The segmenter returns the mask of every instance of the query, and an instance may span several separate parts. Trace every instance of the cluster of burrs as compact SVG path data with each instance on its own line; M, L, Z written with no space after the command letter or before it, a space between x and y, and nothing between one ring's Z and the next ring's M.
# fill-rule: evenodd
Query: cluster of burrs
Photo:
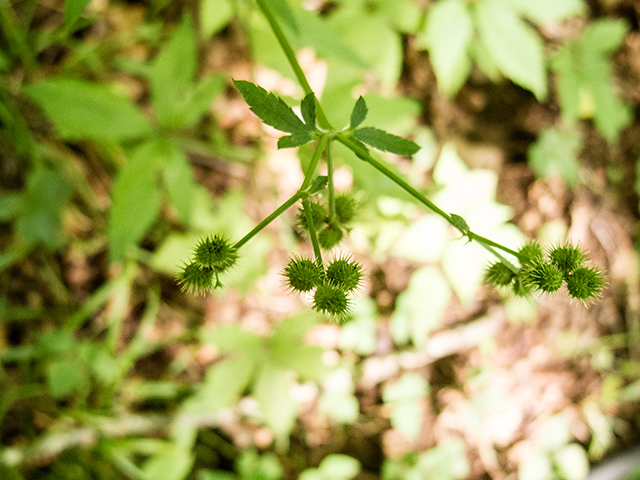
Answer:
M602 272L597 268L588 266L585 252L577 246L569 244L563 244L552 247L546 253L538 242L531 242L523 246L518 252L518 258L521 268L515 268L510 264L500 261L495 262L488 267L486 278L487 282L498 287L510 287L515 296L527 296L533 293L551 294L560 290L564 285L570 297L586 305L600 299L605 285L605 278Z

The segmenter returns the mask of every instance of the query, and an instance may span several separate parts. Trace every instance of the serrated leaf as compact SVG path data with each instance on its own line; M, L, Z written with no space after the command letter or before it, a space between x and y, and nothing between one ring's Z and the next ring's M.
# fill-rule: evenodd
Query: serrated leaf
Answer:
M302 100L301 105L301 110L302 116L306 125L311 129L316 129L316 101L314 93L310 93Z
M137 138L151 133L151 125L143 114L128 98L115 94L106 86L76 79L55 78L37 84L25 86L22 90L43 108L47 116L54 124L62 139L80 139L84 138L115 141Z
M540 39L534 31L509 8L498 0L485 0L476 4L476 24L479 30L481 40L497 66L503 74L517 84L531 91L540 100L545 100L547 93L546 78L542 44Z
M191 18L186 14L169 41L162 49L153 62L150 78L152 102L160 122L166 126L174 126L178 109L192 84L195 76L197 63L197 55L195 34Z
M368 108L364 99L361 95L356 102L352 111L350 119L350 128L353 129L357 128L365 119L368 112Z
M291 148L300 146L305 144L311 141L312 137L307 132L303 132L303 133L288 135L279 138L277 145L279 149L284 148Z
M583 15L586 10L586 4L581 0L503 0L522 15L539 24L550 21L557 22L561 22L575 15Z
M447 0L436 3L430 10L423 36L418 36L419 45L425 46L429 50L430 60L433 66L439 87L449 96L455 95L466 80L471 70L471 62L469 56L469 49L473 36L473 23L466 2L459 0Z
M191 218L195 188L195 182L193 178L192 170L188 159L180 147L167 139L162 150L164 154L160 160L164 184L168 194L170 202L176 209L182 221L189 224Z
M300 136L308 134L310 130L285 102L280 98L257 85L247 81L241 80L234 80L235 85L252 111L265 123L281 131Z
M161 204L160 192L156 183L156 173L159 158L163 152L162 147L155 142L147 142L138 148L118 173L112 192L112 204L109 217L108 234L111 246L111 261L119 261L131 246L135 245L146 233L155 220L159 212Z
M411 141L376 128L372 127L364 127L355 130L354 135L357 139L381 151L386 151L400 155L411 155L417 152L420 148L418 145Z

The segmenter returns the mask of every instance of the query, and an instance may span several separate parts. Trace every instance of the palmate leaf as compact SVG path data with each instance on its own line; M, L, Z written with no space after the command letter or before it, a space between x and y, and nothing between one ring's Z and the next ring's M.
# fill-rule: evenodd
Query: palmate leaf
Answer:
M266 124L271 126L281 131L290 133L296 136L308 135L314 128L305 124L282 99L271 93L259 86L250 82L241 80L234 80L235 85L252 111Z
M418 145L411 141L376 128L372 127L364 127L355 130L354 135L357 139L381 151L385 151L399 155L411 155L416 153L420 148Z

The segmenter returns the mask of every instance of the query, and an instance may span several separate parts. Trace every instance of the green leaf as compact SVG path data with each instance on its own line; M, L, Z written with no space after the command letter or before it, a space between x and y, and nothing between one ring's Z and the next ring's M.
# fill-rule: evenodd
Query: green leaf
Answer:
M65 0L65 24L70 26L74 24L80 17L83 11L88 4L90 0Z
M60 398L71 394L77 391L84 386L86 382L84 365L75 360L56 360L49 364L47 370L47 378L49 390L55 398Z
M207 39L225 27L234 16L234 11L233 0L200 0L199 5L200 33L203 39Z
M0 222L7 222L13 220L18 214L21 206L23 202L23 195L18 192L10 192L4 194L0 196Z
M330 454L322 460L318 468L323 474L323 478L329 478L333 480L351 479L360 473L362 469L360 462L356 459L350 456L342 454Z
M60 234L62 211L71 196L72 190L70 184L56 171L45 168L38 168L28 178L26 191L24 195L21 213L16 224L16 232L23 237L26 243L33 245L42 244L50 248L56 248L60 243Z
M155 108L156 113L161 123L166 126L175 126L176 118L179 114L177 111L193 82L196 71L197 61L196 40L193 26L190 16L185 15L170 40L163 48L153 62L150 78L152 102Z
M554 462L558 471L560 478L564 480L581 480L586 479L589 472L589 460L587 454L582 446L576 443L572 443L561 448L554 454Z
M350 121L350 127L348 128L354 129L358 127L365 119L368 113L368 109L364 99L361 95L356 102L352 111Z
M210 108L214 97L223 91L226 79L223 75L216 75L204 79L198 83L195 87L190 87L182 102L176 101L173 120L170 126L182 128L191 127L195 125L199 120Z
M234 80L235 85L252 111L265 123L281 131L290 133L299 136L308 135L310 128L302 122L302 121L283 100L259 86L250 82L242 80Z
M540 24L551 21L556 22L561 22L575 15L584 15L586 12L586 5L583 0L538 0L534 1L526 0L504 0L506 4L510 5L513 9L534 22Z
M186 478L190 472L195 458L191 450L177 445L169 444L154 455L145 463L140 476L140 480L182 480Z
M277 145L279 149L286 148L292 148L300 146L305 144L311 141L312 137L307 132L298 133L284 136L279 138Z
M286 371L268 364L263 366L252 393L260 405L264 418L265 422L273 431L278 442L286 442L288 436L293 428L298 412L298 404L290 395L291 384Z
M466 3L461 0L445 0L437 3L430 9L424 34L418 37L419 46L425 46L429 51L430 59L440 88L449 96L455 95L459 90L467 78L471 70L471 62L469 56L469 49L473 36L473 23Z
M552 68L558 73L557 78L557 88L559 99L562 109L561 113L563 118L568 124L576 121L579 117L580 102L581 70L581 66L579 46L574 43L569 43L562 46L552 61Z
M108 236L111 243L111 261L119 261L131 246L135 245L147 232L156 218L160 210L161 202L160 192L156 183L156 172L160 158L165 154L163 143L152 141L144 144L136 150L126 164L121 168L115 181L112 193L112 205L110 213L108 229Z
M316 101L314 93L310 93L302 100L301 105L301 110L302 116L306 125L311 129L316 129Z
M328 182L328 177L326 176L317 176L315 180L313 182L308 191L309 195L312 195L319 192L320 191L325 188Z
M503 74L517 84L533 92L539 100L544 100L547 94L546 77L542 44L536 33L510 9L499 0L485 0L476 3L476 24L479 30L481 40L497 66Z
M459 215L451 213L450 212L450 216L452 220L454 226L463 233L465 234L469 233L470 229L470 228L465 219Z
M354 135L357 139L379 150L407 156L415 153L421 148L416 144L409 140L372 127L365 127L354 130Z
M624 20L618 19L601 19L591 22L586 30L582 41L585 53L591 52L606 53L610 53L618 49L624 42L625 37L629 30L629 26Z
M560 129L550 128L543 131L538 139L531 147L528 153L529 164L539 178L547 178L558 176L570 187L575 187L579 181L579 168L578 155L582 146L582 136L578 130L571 128Z
M256 357L247 352L238 351L231 354L226 358L213 364L207 371L205 378L194 396L187 400L183 407L187 413L196 413L207 412L216 413L225 408L229 408L235 405L249 385L254 375L256 367Z
M141 111L128 99L114 93L106 86L75 79L55 78L37 84L25 86L22 90L40 105L53 123L63 139L80 139L85 138L116 141L137 138L151 133L151 126Z
M299 33L299 29L295 17L287 0L269 0L266 4L272 9L274 13L278 16L281 21L295 33Z
M193 208L193 200L195 193L195 182L193 178L191 166L188 159L180 147L172 141L167 140L162 142L163 146L161 150L164 155L160 160L164 183L171 203L176 209L183 222L189 224Z

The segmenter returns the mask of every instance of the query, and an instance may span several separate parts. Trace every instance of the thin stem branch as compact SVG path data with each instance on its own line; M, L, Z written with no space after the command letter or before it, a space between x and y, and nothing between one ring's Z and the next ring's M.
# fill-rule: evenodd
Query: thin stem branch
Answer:
M302 201L305 218L306 218L307 228L309 232L314 252L315 259L317 264L321 266L323 265L320 247L317 236L313 216L313 214L310 203L307 197L303 197Z
M332 224L335 222L336 214L335 193L334 184L334 167L333 156L332 141L329 141L327 147L327 160L329 201L329 223Z
M352 150L357 156L371 165L394 182L418 201L434 212L442 217L470 240L475 240L513 270L517 273L517 268L494 249L499 249L517 258L521 258L518 252L471 231L465 231L460 229L455 223L451 215L445 212L432 202L425 197L398 175L380 162L372 157L366 148L346 135L340 133L336 136L337 140Z
M327 135L321 135L317 142L316 147L309 164L307 168L303 182L299 190L302 191L306 190L312 183L317 166L322 153L327 145L328 139Z
M455 227L455 225L450 215L445 212L432 202L426 198L397 174L377 160L372 157L367 150L347 136L343 134L338 134L335 138L353 151L357 156L371 165L397 184L418 201L434 212L441 216Z
M298 191L273 212L272 214L267 217L241 239L233 245L238 249L248 242L254 236L268 225L272 221L283 213L300 199L302 195L302 191Z

